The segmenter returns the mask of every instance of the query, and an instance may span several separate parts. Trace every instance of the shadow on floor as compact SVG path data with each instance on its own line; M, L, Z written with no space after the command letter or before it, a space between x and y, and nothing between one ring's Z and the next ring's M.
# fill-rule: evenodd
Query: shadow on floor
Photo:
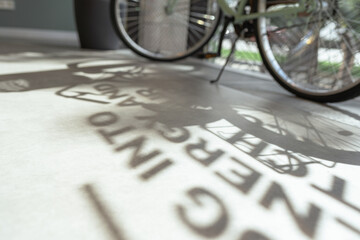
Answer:
M71 53L63 54L63 61L67 62L66 69L35 72L9 74L0 76L0 90L4 92L37 90L41 89L62 87L55 92L58 96L91 102L95 104L108 104L114 106L114 111L118 110L117 106L121 104L129 106L137 105L140 110L150 112L147 116L133 116L137 119L146 117L149 121L161 123L169 128L185 128L191 126L198 126L211 132L221 140L226 142L277 172L300 176L306 175L306 164L318 164L328 167L332 167L337 163L360 165L360 129L340 121L336 121L313 113L313 108L327 109L327 113L336 112L342 114L342 118L350 117L359 122L359 117L356 113L346 112L335 107L328 107L297 99L290 95L283 95L268 89L248 89L243 85L240 91L210 84L206 79L214 70L200 65L186 62L171 64L151 62L131 57L120 57L111 53L102 57L97 54L81 55L85 60L69 62L65 59L71 59ZM52 53L48 56L52 59L57 59L57 54ZM268 84L279 88L275 83L265 82ZM77 59L80 53L76 53L73 57ZM305 156L305 161L297 156ZM306 106L310 106L312 110L307 110ZM304 107L298 108L299 102ZM46 54L40 57L46 59ZM268 152L269 147L274 150ZM260 85L264 83L257 81Z

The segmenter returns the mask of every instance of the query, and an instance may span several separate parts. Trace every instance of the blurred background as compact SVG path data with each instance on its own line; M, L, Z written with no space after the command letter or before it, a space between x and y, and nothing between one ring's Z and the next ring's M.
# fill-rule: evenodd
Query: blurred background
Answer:
M111 0L63 0L59 1L55 0L0 0L0 38L19 38L50 43L59 43L65 45L80 46L92 49L104 49L108 50L122 48L121 43L112 31L112 27L107 15L106 8ZM265 73L266 71L262 64L260 56L257 50L255 41L252 39L238 41L235 54L229 65L238 69ZM225 57L229 55L231 43L230 40L234 35L233 28L230 26L225 40L223 44L222 57L208 60L221 65L225 62ZM216 51L218 34L209 43L206 50ZM107 31L107 38L103 38L104 34L98 34L99 31L104 31L104 26L108 26ZM99 16L91 18L91 14ZM91 32L87 29L91 25ZM98 21L102 18L102 22ZM79 35L76 31L79 30Z

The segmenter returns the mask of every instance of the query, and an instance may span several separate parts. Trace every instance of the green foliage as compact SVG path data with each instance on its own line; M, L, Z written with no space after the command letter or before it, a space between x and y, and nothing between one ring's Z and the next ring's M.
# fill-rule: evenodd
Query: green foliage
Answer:
M235 59L249 61L256 61L261 62L262 60L260 55L258 52L244 51L235 51L234 55ZM230 49L222 49L221 54L221 56L226 58L230 53Z
M339 0L338 3L339 12L340 12L342 16L341 20L343 21L342 24L347 24L351 26L356 32L360 33L360 23L359 25L360 19L360 1L358 0Z
M261 56L258 52L246 51L235 51L234 55L236 60L239 60L251 62L257 61L255 62L262 62ZM331 62L327 61L323 61L318 63L318 71L321 72L331 74L336 74L340 69L341 64L339 63ZM355 77L360 78L360 66L354 66L351 71L351 72L354 78ZM287 57L281 56L277 55L279 56L276 56L277 61L281 64L286 64ZM230 49L222 49L221 54L222 52L222 57L226 58L230 53Z

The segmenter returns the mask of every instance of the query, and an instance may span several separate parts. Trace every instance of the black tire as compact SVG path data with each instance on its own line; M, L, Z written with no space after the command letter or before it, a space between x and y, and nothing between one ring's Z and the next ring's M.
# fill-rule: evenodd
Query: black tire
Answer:
M360 96L360 2L345 0L323 0L318 2L318 9L310 14L303 14L295 17L291 17L259 18L256 22L256 31L258 47L264 63L270 73L279 84L289 91L300 97L319 102L338 102ZM276 5L271 6L271 0L258 0L257 7L259 12L269 11L289 4L281 4L278 0Z
M221 11L215 0L179 0L171 12L166 10L166 8L161 1L132 0L111 0L111 13L113 25L118 35L127 46L136 53L151 60L164 61L173 61L185 58L191 55L202 48L211 38L216 30L221 18Z

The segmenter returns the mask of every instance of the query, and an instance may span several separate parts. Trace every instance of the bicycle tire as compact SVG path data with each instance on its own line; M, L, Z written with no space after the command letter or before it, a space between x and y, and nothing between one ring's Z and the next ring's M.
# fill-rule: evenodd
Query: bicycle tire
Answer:
M256 20L256 36L258 47L264 63L269 72L280 85L297 96L317 102L336 102L343 101L360 96L360 2L345 0L326 0L318 2L317 10L311 13L289 17L284 16L272 18L262 17ZM268 0L257 0L257 12L263 12L281 8L289 4L289 0L284 0L285 4L278 0L275 4Z
M139 55L152 60L163 61L173 61L185 58L200 50L211 38L216 30L221 19L221 11L215 0L179 0L171 12L166 10L165 1L161 0L154 1L128 0L112 0L110 7L113 25L118 35L125 45Z

